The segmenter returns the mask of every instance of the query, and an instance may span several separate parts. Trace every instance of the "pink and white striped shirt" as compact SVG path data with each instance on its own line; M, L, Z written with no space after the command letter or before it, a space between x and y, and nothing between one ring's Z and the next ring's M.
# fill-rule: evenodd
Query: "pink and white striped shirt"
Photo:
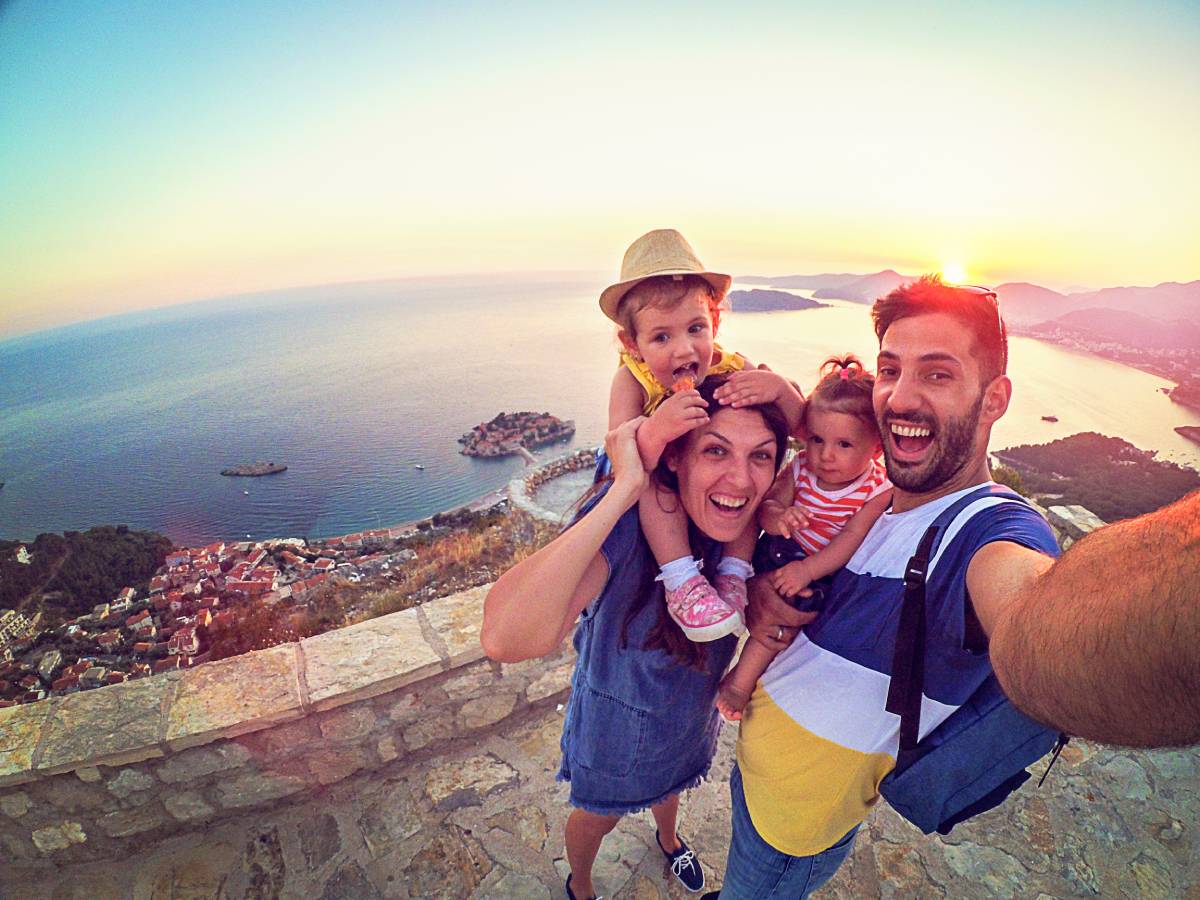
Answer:
M800 508L810 519L810 528L793 534L793 538L810 556L822 550L831 540L867 502L892 488L882 461L875 459L860 477L845 487L830 491L822 489L817 485L817 477L806 468L806 452L802 449L796 455L791 465L795 486L794 505Z

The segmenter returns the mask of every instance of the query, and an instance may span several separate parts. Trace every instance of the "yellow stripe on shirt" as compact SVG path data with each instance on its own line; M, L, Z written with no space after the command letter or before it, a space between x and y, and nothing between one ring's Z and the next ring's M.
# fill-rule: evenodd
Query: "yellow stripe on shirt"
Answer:
M822 852L863 821L878 798L878 785L895 763L888 753L861 753L815 735L792 720L759 685L745 711L737 745L737 761L742 772L748 810L757 833L778 851L795 856L807 856Z

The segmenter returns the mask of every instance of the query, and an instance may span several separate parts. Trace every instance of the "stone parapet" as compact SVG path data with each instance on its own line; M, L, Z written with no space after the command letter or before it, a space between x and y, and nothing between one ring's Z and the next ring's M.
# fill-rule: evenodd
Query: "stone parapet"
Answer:
M428 757L457 742L477 738L488 728L533 706L553 703L568 690L574 655L566 645L550 658L504 666L484 658L478 642L485 586L325 634L202 666L0 710L0 851L10 865L110 859L165 838L256 807L268 807L338 781L355 773Z
M585 448L557 458L529 472L510 481L507 489L510 501L513 505L542 520L557 523L561 522L562 514L544 508L535 500L537 489L549 481L565 474L595 467L597 452L595 448Z

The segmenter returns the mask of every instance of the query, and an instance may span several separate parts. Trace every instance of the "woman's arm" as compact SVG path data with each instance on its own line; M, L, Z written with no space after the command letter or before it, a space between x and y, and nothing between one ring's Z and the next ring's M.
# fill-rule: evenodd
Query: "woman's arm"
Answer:
M551 652L562 640L586 604L597 596L608 578L608 566L599 549L621 516L636 502L648 481L636 446L636 432L644 419L634 418L606 436L606 451L614 468L614 480L605 496L578 522L552 542L505 573L491 588L485 601L481 639L485 653L495 660L511 662L542 656Z

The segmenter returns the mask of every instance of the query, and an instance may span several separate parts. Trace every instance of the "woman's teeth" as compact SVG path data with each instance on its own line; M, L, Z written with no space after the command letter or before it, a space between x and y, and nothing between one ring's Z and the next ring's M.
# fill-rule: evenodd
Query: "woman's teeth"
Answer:
M743 497L739 498L721 495L712 495L710 498L714 504L723 509L731 511L735 511L744 507L747 502L747 498Z

